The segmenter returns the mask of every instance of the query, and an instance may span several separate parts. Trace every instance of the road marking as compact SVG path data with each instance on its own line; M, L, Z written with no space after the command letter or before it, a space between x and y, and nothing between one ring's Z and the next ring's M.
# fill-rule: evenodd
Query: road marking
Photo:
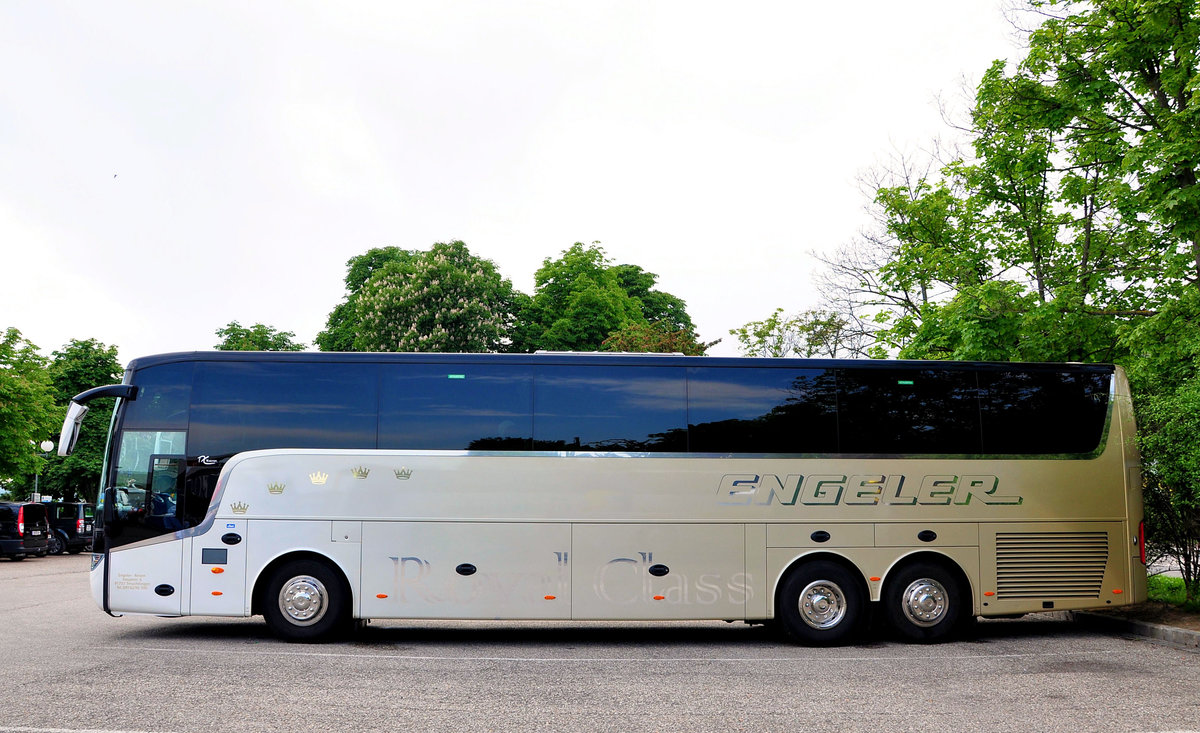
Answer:
M451 656L292 651L213 649L191 649L166 647L106 646L97 648L118 651L159 652L190 655L211 654L329 658L348 658L425 661L520 662L567 662L590 663L615 662L626 663L637 662L657 664L676 662L711 662L746 663L812 661L804 657L664 657L643 658L629 657L517 657L495 656ZM976 659L1074 658L1082 656L1108 655L1117 654L1116 649L1090 652L1009 654L952 656L945 657L946 662ZM821 662L884 661L908 662L917 661L925 663L935 661L927 655L913 656L852 656L821 658Z
M169 733L167 732L156 732L125 730L93 729L40 728L28 727L17 727L0 725L0 733Z

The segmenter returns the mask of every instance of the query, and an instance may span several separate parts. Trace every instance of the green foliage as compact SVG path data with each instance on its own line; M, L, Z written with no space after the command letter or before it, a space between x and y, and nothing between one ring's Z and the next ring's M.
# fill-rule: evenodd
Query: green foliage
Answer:
M386 261L371 274L354 297L355 336L352 349L363 351L484 352L499 350L511 327L516 296L510 281L501 277L492 262L472 255L462 241L434 244L428 252Z
M1200 292L1190 289L1155 315L1127 331L1122 342L1128 349L1127 364L1139 425L1139 446L1142 452L1149 541L1178 562L1191 600L1200 602L1200 439L1200 333Z
M521 303L510 349L514 351L554 350L599 351L607 339L629 346L639 343L660 345L655 350L665 349L667 342L693 350L711 345L700 344L683 301L674 295L653 289L658 277L635 265L611 264L604 250L596 243L587 246L576 242L556 259L546 258L535 275L535 295Z
M1094 0L1087 3L1025 0L1025 6L1041 22L1029 36L1028 55L1015 69L997 61L986 71L976 92L970 125L974 159L950 161L935 171L914 174L908 166L881 177L873 200L880 229L868 237L866 253L844 252L833 265L841 312L849 321L871 324L872 354L935 359L1058 361L1113 361L1127 366L1134 397L1144 469L1147 521L1152 543L1179 561L1191 599L1200 591L1200 411L1200 190L1195 173L1200 156L1200 42L1200 14L1195 0Z
M808 357L820 356L835 358L844 355L849 337L847 331L848 321L836 313L817 310L805 311L794 316L786 316L782 308L777 308L769 317L761 321L752 321L729 332L738 339L742 355L757 357Z
M601 350L615 352L676 353L693 356L701 356L717 342L703 343L697 341L693 332L686 330L670 330L670 325L660 322L655 324L645 323L631 323L611 333L601 344Z
M631 323L645 323L640 302L625 292L602 247L575 243L554 260L547 257L535 275L535 293L518 315L518 320L526 325L523 341L514 341L513 351L556 350L596 351L609 334Z
M46 461L39 456L35 444L51 438L61 416L54 409L54 393L47 360L37 352L37 347L22 337L18 329L9 326L0 340L0 442L0 482L20 481L42 471ZM10 485L10 491L18 496L26 494L32 487Z
M639 266L627 264L618 264L610 268L617 280L618 284L625 293L639 302L642 315L646 322L660 325L665 332L684 332L694 337L695 327L686 310L686 303L674 295L653 289L657 282L657 275L647 272Z
M1030 4L1048 19L1030 35L1030 50L1020 74L1030 81L1032 110L1042 119L1061 128L1073 151L1101 151L1096 157L1128 183L1125 193L1129 210L1141 213L1165 235L1157 252L1163 266L1177 277L1188 271L1190 279L1200 286L1200 189L1197 185L1196 166L1200 158L1200 113L1195 106L1200 89L1198 69L1200 18L1195 0L1099 0L1086 4L1030 0Z
M416 251L404 250L393 246L371 249L361 255L354 256L347 261L347 273L344 280L347 290L347 297L333 309L327 319L326 329L320 332L315 339L315 345L322 351L355 351L354 343L357 329L356 310L358 293L369 279L390 262L405 268L421 254Z
M272 327L259 323L249 328L241 326L236 320L215 331L216 335L223 340L213 347L218 350L241 351L303 351L306 345L292 341L296 335L290 331L279 331Z
M1200 600L1193 595L1190 600L1187 592L1187 588L1182 578L1163 575L1156 575L1148 577L1148 600L1179 606L1188 611L1200 613Z
M334 308L316 342L323 351L395 350L504 351L627 349L700 353L717 342L700 344L683 300L655 288L657 276L636 265L610 263L602 248L575 243L556 259L546 258L536 274L534 297L515 290L510 281L500 276L492 262L471 255L465 243L437 244L428 252L387 247L370 250L347 261L347 298Z
M94 501L101 476L109 420L116 400L109 398L90 402L74 451L65 458L53 454L49 459L49 466L40 478L40 493L68 500L85 500ZM49 369L54 388L58 416L64 414L72 397L88 389L120 382L122 374L115 346L107 346L94 339L71 341L60 350L52 353L53 359Z
M1112 318L1090 315L1083 310L1070 307L1070 302L1059 299L1049 302L1041 302L1036 294L1014 282L994 281L962 289L948 302L925 304L915 316L899 316L883 335L898 351L899 358L999 361L1112 361L1117 352L1117 327Z

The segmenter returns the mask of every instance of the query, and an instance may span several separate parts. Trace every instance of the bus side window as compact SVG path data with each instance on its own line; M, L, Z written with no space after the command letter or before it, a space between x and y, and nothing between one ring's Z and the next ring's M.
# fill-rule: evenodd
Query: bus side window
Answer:
M534 450L578 451L684 452L687 448L686 371L680 367L639 366L617 369L600 366L582 366L552 365L537 368L535 376Z
M839 448L841 453L920 455L943 454L980 454L982 447L977 377L973 371L959 369L892 367L879 368L840 369L838 377L838 408Z
M787 454L837 452L836 384L833 369L689 367L688 374L689 451L695 452L728 453L776 453Z

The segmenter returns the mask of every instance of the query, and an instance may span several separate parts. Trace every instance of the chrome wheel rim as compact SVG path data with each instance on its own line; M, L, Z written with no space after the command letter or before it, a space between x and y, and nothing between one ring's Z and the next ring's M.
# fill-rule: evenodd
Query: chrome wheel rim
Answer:
M801 618L810 627L823 630L835 627L844 619L847 609L846 595L837 584L828 580L815 580L804 587L799 598L799 609Z
M904 615L912 623L921 627L931 627L943 620L949 608L947 593L945 587L936 580L929 578L921 578L911 582L902 595L901 604Z
M326 613L329 603L328 593L324 585L318 580L310 576L297 576L286 582L280 591L278 601L279 608L285 619L296 626L307 626L317 623Z

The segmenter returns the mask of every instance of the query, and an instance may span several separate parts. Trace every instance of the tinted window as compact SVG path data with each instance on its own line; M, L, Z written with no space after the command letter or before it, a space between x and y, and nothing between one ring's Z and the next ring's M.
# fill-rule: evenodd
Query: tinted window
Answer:
M383 370L379 423L379 447L390 449L530 450L533 432L532 424L533 381L531 368L488 365L403 365Z
M628 367L622 368L553 366L538 368L536 372L535 395L534 443L537 450L559 450L657 452L686 450L686 387L683 367Z
M190 426L189 455L225 456L247 450L276 448L372 449L376 448L377 398L377 369L374 365L315 363L248 363L201 363L197 365Z
M833 452L837 450L837 426L835 380L833 370L762 368L731 369L701 367L688 369L689 450L695 452L744 453L800 453Z
M841 369L838 377L840 451L844 453L897 454L946 454L981 453L981 446L977 381L974 373L961 370L925 369Z
M133 382L138 388L136 398L126 403L124 422L125 428L182 429L187 428L188 408L192 386L194 362L162 365L139 370L133 375Z
M52 518L58 520L75 520L78 516L78 505L68 504L66 505L51 505Z
M1111 374L1090 372L1012 370L980 374L982 423L985 452L1003 454L1042 454L1087 453L1097 449L1107 417Z

